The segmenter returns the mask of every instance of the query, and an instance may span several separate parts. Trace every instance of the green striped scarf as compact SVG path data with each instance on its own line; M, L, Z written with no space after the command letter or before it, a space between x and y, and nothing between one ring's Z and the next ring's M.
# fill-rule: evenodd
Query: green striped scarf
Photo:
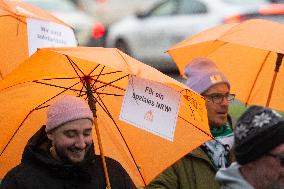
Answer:
M210 141L209 141L203 145L203 149L207 154L217 169L224 167L228 167L231 163L229 159L229 151L231 150L234 140L233 132L232 127L228 121L227 123L218 128L215 128L211 129L211 132L214 137L214 139Z

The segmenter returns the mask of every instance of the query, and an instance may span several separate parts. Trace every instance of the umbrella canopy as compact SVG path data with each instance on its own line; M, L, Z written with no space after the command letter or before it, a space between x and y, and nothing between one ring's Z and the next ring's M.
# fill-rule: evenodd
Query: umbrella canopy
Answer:
M26 3L6 0L0 0L0 42L1 40L0 48L1 52L0 77L2 79L22 62L30 55L35 52L38 47L52 47L77 46L77 44L73 30L73 29L62 21L53 16L48 12Z
M206 57L213 60L217 65L221 71L223 71L231 82L231 89L233 93L237 93L235 97L246 104L256 104L273 108L284 111L284 70L282 65L284 49L284 25L271 21L259 19L254 19L239 23L222 25L209 29L187 39L177 44L168 50L168 52L178 66L181 74L183 74L186 64L196 57Z
M0 140L0 179L12 167L20 162L22 152L27 141L46 121L46 110L56 96L67 94L78 96L86 99L87 93L91 92L95 100L97 121L104 154L119 161L128 172L137 186L144 186L167 167L192 150L211 138L204 99L199 95L193 92L189 88L155 69L136 60L116 49L81 47L76 48L66 48L40 49L4 79L0 81L0 116L1 122L0 131L1 135ZM167 87L176 91L181 95L173 140L169 140L119 120L120 111L126 88L133 77L138 77ZM93 132L96 150L99 153L98 146L97 133Z

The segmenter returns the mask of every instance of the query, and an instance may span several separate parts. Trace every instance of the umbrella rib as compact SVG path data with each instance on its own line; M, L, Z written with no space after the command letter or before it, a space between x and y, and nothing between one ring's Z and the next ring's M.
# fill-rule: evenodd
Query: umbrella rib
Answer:
M65 88L63 87L51 84L49 84L41 82L42 81L46 81L58 79L60 80L61 79L65 80L70 79L78 79L82 80L81 77L71 77L69 78L47 78L39 80L35 80L23 82L24 83L19 83L12 85L0 90L0 91L5 90L12 87L23 84L27 83L32 82L43 84L50 85L48 86L53 86L61 88ZM126 90L122 88L114 85L111 85L111 83L116 82L118 80L122 79L127 76L129 75L126 75L122 77L109 83L108 83L98 80L95 81L101 83L106 84L101 87L103 87L108 85L115 88L125 91ZM109 73L100 74L102 75L100 76L114 73L119 73L117 72L111 72ZM90 77L94 77L96 76L92 76ZM72 89L75 91L78 91L76 90Z
M67 88L56 95L49 99L37 106L32 110L28 113L24 119L20 124L11 137L7 143L4 147L0 154L0 158L5 151L11 142L14 137L18 132L21 127L26 120L33 111L41 109L45 107L49 107L47 106L42 107L42 105L43 105L56 97L73 87L79 83L81 83L79 82L77 83L76 83L73 85Z
M126 90L120 87L115 85L111 85L112 82L109 83L98 80L95 81L106 85L103 86L107 86L107 85L117 89L125 91ZM95 89L98 89L102 87L102 86L98 88ZM122 77L121 79L123 79ZM124 75L124 77L125 77L125 76Z
M4 78L2 73L0 69L0 76L1 80Z
M124 78L129 76L130 75L127 75L123 76L119 78L108 83L102 82L102 81L100 82L105 84L95 89L96 90L109 85L109 86L119 89L124 90L126 90L122 88L114 85L110 85L113 83L123 79Z
M30 111L18 127L13 134L7 143L4 147L0 154L0 158L2 155L5 151L11 142L14 137L17 133L25 121L29 116L35 109L34 109Z
M0 91L1 91L14 87L18 85L20 85L32 82L40 82L40 80L33 80L31 81L24 81L26 82L17 83L15 84L2 89L0 89ZM40 79L44 81L48 80L63 79L75 79L78 77L72 77L74 78L70 77L72 78L52 78Z
M87 75L91 75L91 73L92 73L101 65L99 64L95 66L95 68ZM104 68L101 69L103 70ZM104 67L106 66L102 66Z
M48 84L37 81L34 82L38 83L43 84L56 87L59 88L67 89L66 87L59 86L51 84ZM84 88L84 86L81 86L83 87L79 90L73 89L68 88L68 91L69 90L76 91L80 91L79 94L79 96L82 92ZM71 78L54 78L57 79L76 79L80 78L80 81L82 81L80 77L75 77ZM51 79L42 79L45 80L53 80ZM78 82L76 84L80 83L82 82Z
M97 94L98 98L102 101L100 102L103 102L99 95L100 94L107 94L111 95L111 93L100 93L96 91L98 90L94 88L94 86L91 87L93 93L96 94ZM103 108L102 105L101 106L99 102L96 98L96 100L99 104L110 117L111 115L109 111L108 112L106 107L105 104ZM122 96L124 95L120 95L112 94L114 96Z
M97 98L99 99L95 98L97 103L98 103L100 107L104 110L105 114L106 112L109 117L112 117L110 113L105 105L102 100L99 96L99 94L95 92L95 94L99 97Z
M212 139L214 139L214 137L213 137L209 134L201 129L197 126L192 123L191 123L187 120L184 118L180 116L177 117L179 117L183 120L191 125L203 133L208 136Z
M103 95L116 96L125 96L121 94L107 93L97 92L93 91L94 92L98 94Z
M83 93L82 95L83 91L83 90L85 87L83 84L80 90L79 95L79 96L83 96ZM85 98L86 101L87 97L86 93L87 95L87 89L84 94L86 95L86 100Z
M98 79L101 75L105 67L104 65L103 67L100 71L100 72L96 77L95 81L97 81ZM97 66L90 72L89 77L91 73L97 68L98 68L99 65ZM93 88L96 82L94 82L92 86L90 87Z
M248 101L250 100L252 93L253 90L256 84L256 82L258 79L260 75L261 70L262 72L263 67L271 52L270 50L266 55L261 65L260 69L259 69L257 74L256 77L256 78L253 83L251 88L250 89L249 94L245 102L246 107L248 105Z
M103 67L99 74L94 76L89 76L92 77L97 77L96 79L92 79L96 81L93 83L92 88L93 88L97 80L98 81L101 83L107 84L102 86L99 88L104 87L107 85L112 86L112 87L120 89L125 91L125 90L117 86L111 85L110 84L119 80L123 79L125 76L122 77L117 79L118 80L115 80L109 83L103 82L99 80L98 80L100 76L104 75L102 73L102 72L105 67L104 65ZM110 72L107 74L119 73L122 71L118 71L116 72ZM99 89L98 87L97 89Z
M207 58L221 47L226 45L227 44L229 43L224 41L218 40L214 40L214 43L218 42L222 42L223 43L219 46L217 47L219 48L214 48L214 50L210 52L210 53L206 55Z
M268 107L270 103L271 99L271 98L275 84L277 76L279 72L280 66L281 66L284 54L280 53L277 53L277 59L276 59L274 72L272 80L270 87L269 92L266 103L267 108Z
M68 60L70 64L74 70L77 76L81 78L78 73L76 69L77 68L81 73L85 76L85 74L83 72L78 66L69 56L65 55ZM75 67L73 66L76 66L76 68Z
M68 90L76 91L80 91L80 90L68 88L69 87L65 87L57 85L45 83L38 81L32 81L35 83L41 84L49 86L54 86L52 87L60 88ZM75 85L79 84L80 83L82 82L77 82Z
M121 51L120 51L117 49L115 49L117 52L128 66L128 63L125 58L122 54Z
M29 82L33 82L37 83L44 84L51 86L59 87L60 88L65 88L63 87L51 84L44 83L39 80L35 80L33 81L28 81L23 83L19 83L8 87L3 89L7 89L7 88L22 84ZM101 83L105 84L105 85L101 87L103 87L107 85L108 85L115 88L125 91L126 90L122 88L114 85L111 85L111 83L116 82L116 80L112 82L108 83L98 80L95 81ZM76 79L80 78L81 82L82 81L81 77L71 77L69 78L53 78L41 79L42 81L46 81L58 79ZM101 74L102 75L111 74L113 73L117 73L115 72L109 72L111 73ZM127 75L117 79L118 80L122 79L127 76ZM75 91L79 91L74 89L73 89ZM90 77L94 77L96 76L92 76ZM82 91L81 89L80 91Z
M113 122L117 129L120 135L128 150L131 156L133 161L134 161L136 167L143 181L145 186L146 186L146 183L143 177L141 172L140 171L139 167L128 145L117 124L114 119L110 113L108 109L102 100L99 94L98 93L94 93L97 94L98 97L100 101L100 103L97 99L97 101L102 108L107 114Z
M43 105L56 97L68 90L72 90L70 89L75 86L81 82L78 82L69 87L65 87L64 89L66 89L62 91L56 95L42 103L35 108L35 110L37 110L41 109L45 107L48 107L46 106L41 106Z
M43 80L47 80L62 79L77 79L82 77L79 76L77 77L62 77L48 78L40 79ZM114 72L102 73L101 76L107 75L115 73L118 73L122 71L116 71L118 72ZM96 75L92 76L90 77L93 77L98 76Z
M133 78L131 76L129 80L131 80L129 82L131 83L132 89L132 93L135 94L134 87ZM137 103L137 99L135 98L136 105L137 104L140 104L138 103Z
M77 77L63 78L59 77L51 78L45 78L40 80L52 80L59 79L57 80L61 79L63 80L67 79L65 80L70 79L76 79L81 78L79 76Z
M8 9L4 8L6 7L0 7L6 10L5 11L9 12L11 14L9 15L1 15L0 17L11 17L23 23L27 23L19 18L22 17L24 17L19 15L18 15L14 13Z
M103 73L102 72L101 76L111 74L117 73L121 73L123 71L111 71L113 72ZM98 75L92 75L94 76L90 76L93 77Z
M184 118L178 115L178 117L179 117L188 123L192 125L196 128L201 131L207 135L212 138L213 137L206 132L199 128L195 125L191 123ZM187 99L186 100L190 102L190 100L186 97L190 97L187 95L189 91L190 94L191 92L191 91L187 89L185 89L181 91L182 96L183 95L184 96L188 96L183 98ZM188 106L193 114L194 110L189 104L189 106ZM185 93L186 94L182 94L184 91ZM195 108L197 108L196 106Z
M98 100L96 97L96 100L103 109L105 112L105 114L106 112L108 116L109 114L109 117L112 117L106 106L103 102L102 98L100 97L100 93L97 93L96 90L93 91L95 95L96 94L98 96ZM124 96L122 95L116 95L119 96ZM101 101L102 104L100 104Z
M77 72L76 68L80 71L84 76L85 77L86 77L82 70L78 67L78 66L69 56L65 55L69 62L76 74L80 79L82 84L84 85L82 86L85 86L86 89L86 83L85 83L83 78L79 76L79 73ZM83 88L80 90L80 94L83 90ZM76 67L77 68L73 67L76 66Z

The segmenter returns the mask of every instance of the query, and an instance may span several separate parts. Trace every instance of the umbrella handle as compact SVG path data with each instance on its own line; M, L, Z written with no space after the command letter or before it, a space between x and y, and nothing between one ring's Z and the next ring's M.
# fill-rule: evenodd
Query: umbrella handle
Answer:
M275 82L277 77L278 71L279 73L280 66L281 66L284 54L280 53L277 53L277 58L276 60L274 73L272 82L270 87L269 94L267 99L266 106L267 107L269 106L272 94L274 87Z
M111 185L110 184L108 172L106 164L105 157L103 151L103 149L100 135L97 121L96 110L96 100L95 102L94 97L91 88L92 88L90 82L91 84L90 79L89 77L85 77L84 79L86 83L87 95L88 99L88 103L93 113L95 129L96 130L98 145L99 145L100 155L102 160L104 173L105 175L107 187L109 189L111 189Z
M94 120L94 123L97 136L98 143L100 152L100 155L102 160L104 173L105 173L107 188L110 189L111 189L111 185L110 184L108 172L106 164L105 157L103 151L101 140L98 126L96 117Z

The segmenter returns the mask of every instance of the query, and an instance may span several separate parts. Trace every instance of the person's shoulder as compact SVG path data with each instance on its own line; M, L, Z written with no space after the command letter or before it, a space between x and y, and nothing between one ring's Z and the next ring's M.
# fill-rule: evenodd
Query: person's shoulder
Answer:
M133 182L127 172L125 168L116 160L109 157L105 157L106 163L108 170L109 177L111 178L110 182L117 186L121 186L118 188L136 188ZM101 156L96 155L94 163L95 162L97 162L96 165L100 165L99 167L103 167L100 164L102 164L102 160Z
M193 150L184 157L188 158L195 158L208 160L208 156L207 155L201 147L200 146L198 147L197 148Z
M14 184L19 182L19 180L23 180L25 176L26 176L29 171L25 165L21 164L18 165L8 171L2 180L1 183L3 186L6 183L14 183Z
M120 164L118 161L110 157L105 157L106 161L117 164Z
M106 164L108 168L113 169L115 168L117 170L124 170L123 166L117 161L116 160L109 157L104 156L106 157L105 158ZM95 155L94 163L97 164L101 165L102 164L102 160L101 156L97 155Z
M184 167L185 165L187 166L191 164L191 163L188 162L200 162L200 161L204 162L204 161L209 163L210 165L211 163L211 162L206 154L201 148L202 147L197 147L197 148L193 150L181 158L169 167L169 168L173 168L176 169L180 167Z
M22 164L20 164L11 169L7 172L4 178L8 176L12 177L18 175L16 176L20 175L25 174L28 168L24 165Z
M190 161L202 164L206 164L206 165L211 167L215 169L215 168L212 162L208 156L204 151L200 145L199 147L195 149L185 156L185 160L183 161Z
M107 163L119 165L121 164L116 160L112 158L106 156L104 157L106 162ZM94 162L101 163L102 163L102 157L99 155L95 155Z
M172 165L176 165L183 164L185 162L190 161L194 161L196 159L203 159L207 161L210 161L208 157L204 151L203 151L201 147L197 147L197 148L193 150L181 158Z

